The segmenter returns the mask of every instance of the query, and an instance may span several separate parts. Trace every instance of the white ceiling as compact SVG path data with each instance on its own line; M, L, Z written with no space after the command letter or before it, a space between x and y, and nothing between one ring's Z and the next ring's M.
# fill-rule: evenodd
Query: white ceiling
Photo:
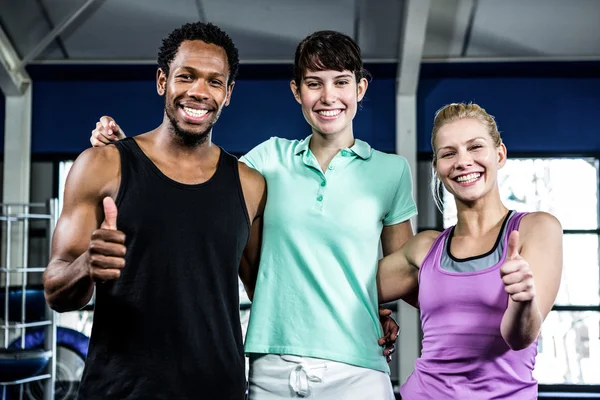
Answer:
M241 61L245 63L291 62L297 42L311 32L322 29L333 29L349 34L359 42L368 61L395 62L398 57L404 0L74 0L0 0L0 25L21 59L33 57L32 62L64 62L154 63L161 39L173 29L187 22L200 20L213 22L229 32L240 51ZM560 59L600 59L600 0L431 0L423 54L423 60ZM55 38L41 51L34 51L49 38ZM77 18L71 17L79 11Z

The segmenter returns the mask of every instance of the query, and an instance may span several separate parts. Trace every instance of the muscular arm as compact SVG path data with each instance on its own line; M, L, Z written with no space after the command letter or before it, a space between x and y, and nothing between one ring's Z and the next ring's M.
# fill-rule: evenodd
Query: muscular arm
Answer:
M409 239L413 237L413 232L410 220L397 224L383 227L381 238L383 256L387 256L400 249Z
M381 239L383 255L385 257L399 250L407 241L413 237L413 232L410 220L401 223L384 227L382 232ZM414 307L417 307L418 299L418 289L416 286L414 290L401 298L403 300ZM384 303L381 299L380 297L380 303Z
M239 274L249 299L253 300L254 291L258 273L258 268L260 260L260 253L262 242L263 215L267 197L267 190L265 181L260 173L242 163L239 163L240 178L248 212L251 223L251 231L249 240L244 251L240 265Z
M432 244L439 232L431 231L425 231L408 240L401 249L383 258L379 261L379 265L377 277L379 298L381 303L397 300L415 292L418 286L418 269Z
M88 149L81 154L71 168L66 183L63 208L53 235L50 260L43 277L45 296L50 307L60 312L79 309L88 303L93 293L94 283L90 275L90 259L87 252L92 234L100 225L104 217L102 205L102 199L106 196L114 196L117 192L120 166L118 151L113 145L99 149Z
M562 228L558 220L550 214L538 212L530 214L524 217L519 228L521 248L519 252L519 257L526 261L533 276L533 283L529 280L523 280L524 289L533 290L534 296L531 300L523 301L516 301L511 296L501 323L501 334L508 345L514 350L518 350L528 347L539 335L542 323L550 311L558 293L562 271L563 256L562 251Z

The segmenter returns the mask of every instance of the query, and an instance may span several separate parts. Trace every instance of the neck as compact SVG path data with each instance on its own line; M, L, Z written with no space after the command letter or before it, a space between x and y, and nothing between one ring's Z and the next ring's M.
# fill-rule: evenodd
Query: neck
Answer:
M203 158L208 157L215 151L216 147L212 142L212 128L208 133L205 140L203 142L195 144L186 143L185 139L175 133L173 125L165 114L163 122L153 133L155 137L155 144L158 149L165 154L177 157L186 157Z
M502 204L499 196L497 187L485 197L474 202L463 202L456 199L457 213L457 222L455 230L455 234L459 236L472 236L477 237L487 233L501 225L509 210Z
M310 141L309 147L312 152L323 169L327 167L331 161L340 150L351 147L354 143L355 140L351 130L347 132L342 132L334 134L327 134L327 135L314 131Z

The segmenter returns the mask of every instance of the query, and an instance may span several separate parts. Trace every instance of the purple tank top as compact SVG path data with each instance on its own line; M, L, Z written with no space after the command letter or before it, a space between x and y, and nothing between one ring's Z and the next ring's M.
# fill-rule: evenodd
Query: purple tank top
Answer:
M474 272L451 272L441 268L440 262L451 227L441 233L426 256L419 271L419 299L423 336L421 357L415 362L415 369L400 390L403 400L442 400L459 399L463 400L537 399L537 381L532 377L537 351L537 340L528 347L519 351L512 351L502 338L500 330L501 321L508 304L508 298L501 280L499 270L506 257L508 235L517 228L525 213L516 213L510 217L501 239L504 245L500 261L491 266Z

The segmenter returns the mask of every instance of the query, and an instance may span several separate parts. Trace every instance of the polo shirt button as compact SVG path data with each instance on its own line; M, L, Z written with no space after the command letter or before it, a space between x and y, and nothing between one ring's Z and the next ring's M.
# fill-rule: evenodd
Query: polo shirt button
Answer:
M320 187L321 185L322 187L326 186L326 181L324 180L320 183Z
M320 196L317 196L317 201L321 202L323 200L323 196L322 195L318 195Z
M328 168L329 170L333 170L334 168L334 166L333 165L329 165Z
M345 157L349 155L349 152L346 150L342 150L341 155Z

